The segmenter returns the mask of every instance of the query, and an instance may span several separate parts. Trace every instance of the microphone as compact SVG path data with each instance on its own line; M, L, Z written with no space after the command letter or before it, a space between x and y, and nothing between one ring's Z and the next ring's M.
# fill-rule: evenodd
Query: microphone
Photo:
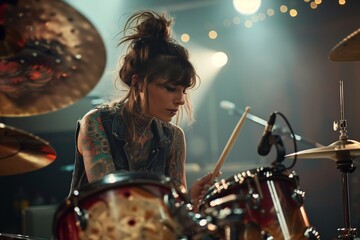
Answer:
M263 156L267 155L270 151L272 143L270 142L270 138L272 134L272 130L275 122L276 117L276 113L274 111L270 116L266 126L265 127L263 133L263 135L259 143L258 148L258 154Z

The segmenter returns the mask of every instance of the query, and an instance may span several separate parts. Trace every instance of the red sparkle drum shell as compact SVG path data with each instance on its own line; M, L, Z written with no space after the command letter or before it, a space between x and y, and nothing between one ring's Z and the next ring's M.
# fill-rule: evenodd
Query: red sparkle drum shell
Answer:
M171 213L171 208L175 208L184 204L188 203L185 195L174 187L168 177L142 173L118 173L110 174L100 181L89 184L77 192L75 192L59 206L54 216L53 231L53 235L56 240L69 240L98 239L102 238L107 239L176 239L181 234L182 229L180 224ZM87 216L83 221L78 217L80 212L82 216Z
M293 172L282 171L275 168L268 167L249 170L237 174L227 179L222 179L209 188L200 207L201 211L204 212L211 210L219 213L225 209L231 209L238 208L243 210L243 215L238 224L240 229L242 227L257 225L263 231L264 231L275 239L308 239L303 235L309 225L304 208L301 201L297 201L294 197L298 188L298 176Z

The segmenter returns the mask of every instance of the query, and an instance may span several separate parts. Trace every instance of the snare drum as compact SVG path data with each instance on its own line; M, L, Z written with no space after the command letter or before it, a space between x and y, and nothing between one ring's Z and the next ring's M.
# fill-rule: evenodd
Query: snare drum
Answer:
M202 212L206 211L216 215L220 224L223 219L225 230L228 224L236 229L240 239L253 239L254 236L258 236L265 233L275 239L310 239L305 235L310 235L318 234L309 224L303 205L303 201L304 193L298 189L299 184L298 179L294 172L290 172L275 168L269 167L249 170L237 174L227 179L223 179L211 186L206 194L203 202L200 207ZM232 217L231 222L226 216ZM237 214L237 218L233 217ZM236 222L234 226L234 218Z
M108 175L100 181L89 184L80 190L75 192L62 204L58 208L54 215L53 234L54 238L58 240L109 239L120 239L124 240L129 239L175 239L182 234L182 226L173 214L178 208L188 202L182 192L172 186L170 178L143 173L116 173Z

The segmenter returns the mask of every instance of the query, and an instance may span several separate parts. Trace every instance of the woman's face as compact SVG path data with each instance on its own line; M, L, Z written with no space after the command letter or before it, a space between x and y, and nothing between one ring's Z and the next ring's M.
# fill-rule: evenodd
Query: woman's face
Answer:
M178 85L174 85L171 83L166 83L166 80L162 79L163 78L159 78L152 82L148 84L147 90L148 96L148 114L161 120L166 122L170 122L174 116L178 113L179 107L185 103L185 99L186 95L184 86ZM141 91L140 95L142 100L143 105L143 109L146 109L146 105L145 107L144 104L146 104L145 98L144 91Z

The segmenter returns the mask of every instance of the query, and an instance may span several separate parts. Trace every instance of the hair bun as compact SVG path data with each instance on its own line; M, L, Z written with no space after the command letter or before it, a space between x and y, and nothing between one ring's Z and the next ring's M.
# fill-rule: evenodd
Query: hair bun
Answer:
M138 17L137 22L139 23L137 27L136 28L138 37L144 39L164 39L166 40L170 38L171 34L171 29L172 19L168 20L167 19L164 14L160 15L157 13L149 11L145 11L147 12L142 12Z

